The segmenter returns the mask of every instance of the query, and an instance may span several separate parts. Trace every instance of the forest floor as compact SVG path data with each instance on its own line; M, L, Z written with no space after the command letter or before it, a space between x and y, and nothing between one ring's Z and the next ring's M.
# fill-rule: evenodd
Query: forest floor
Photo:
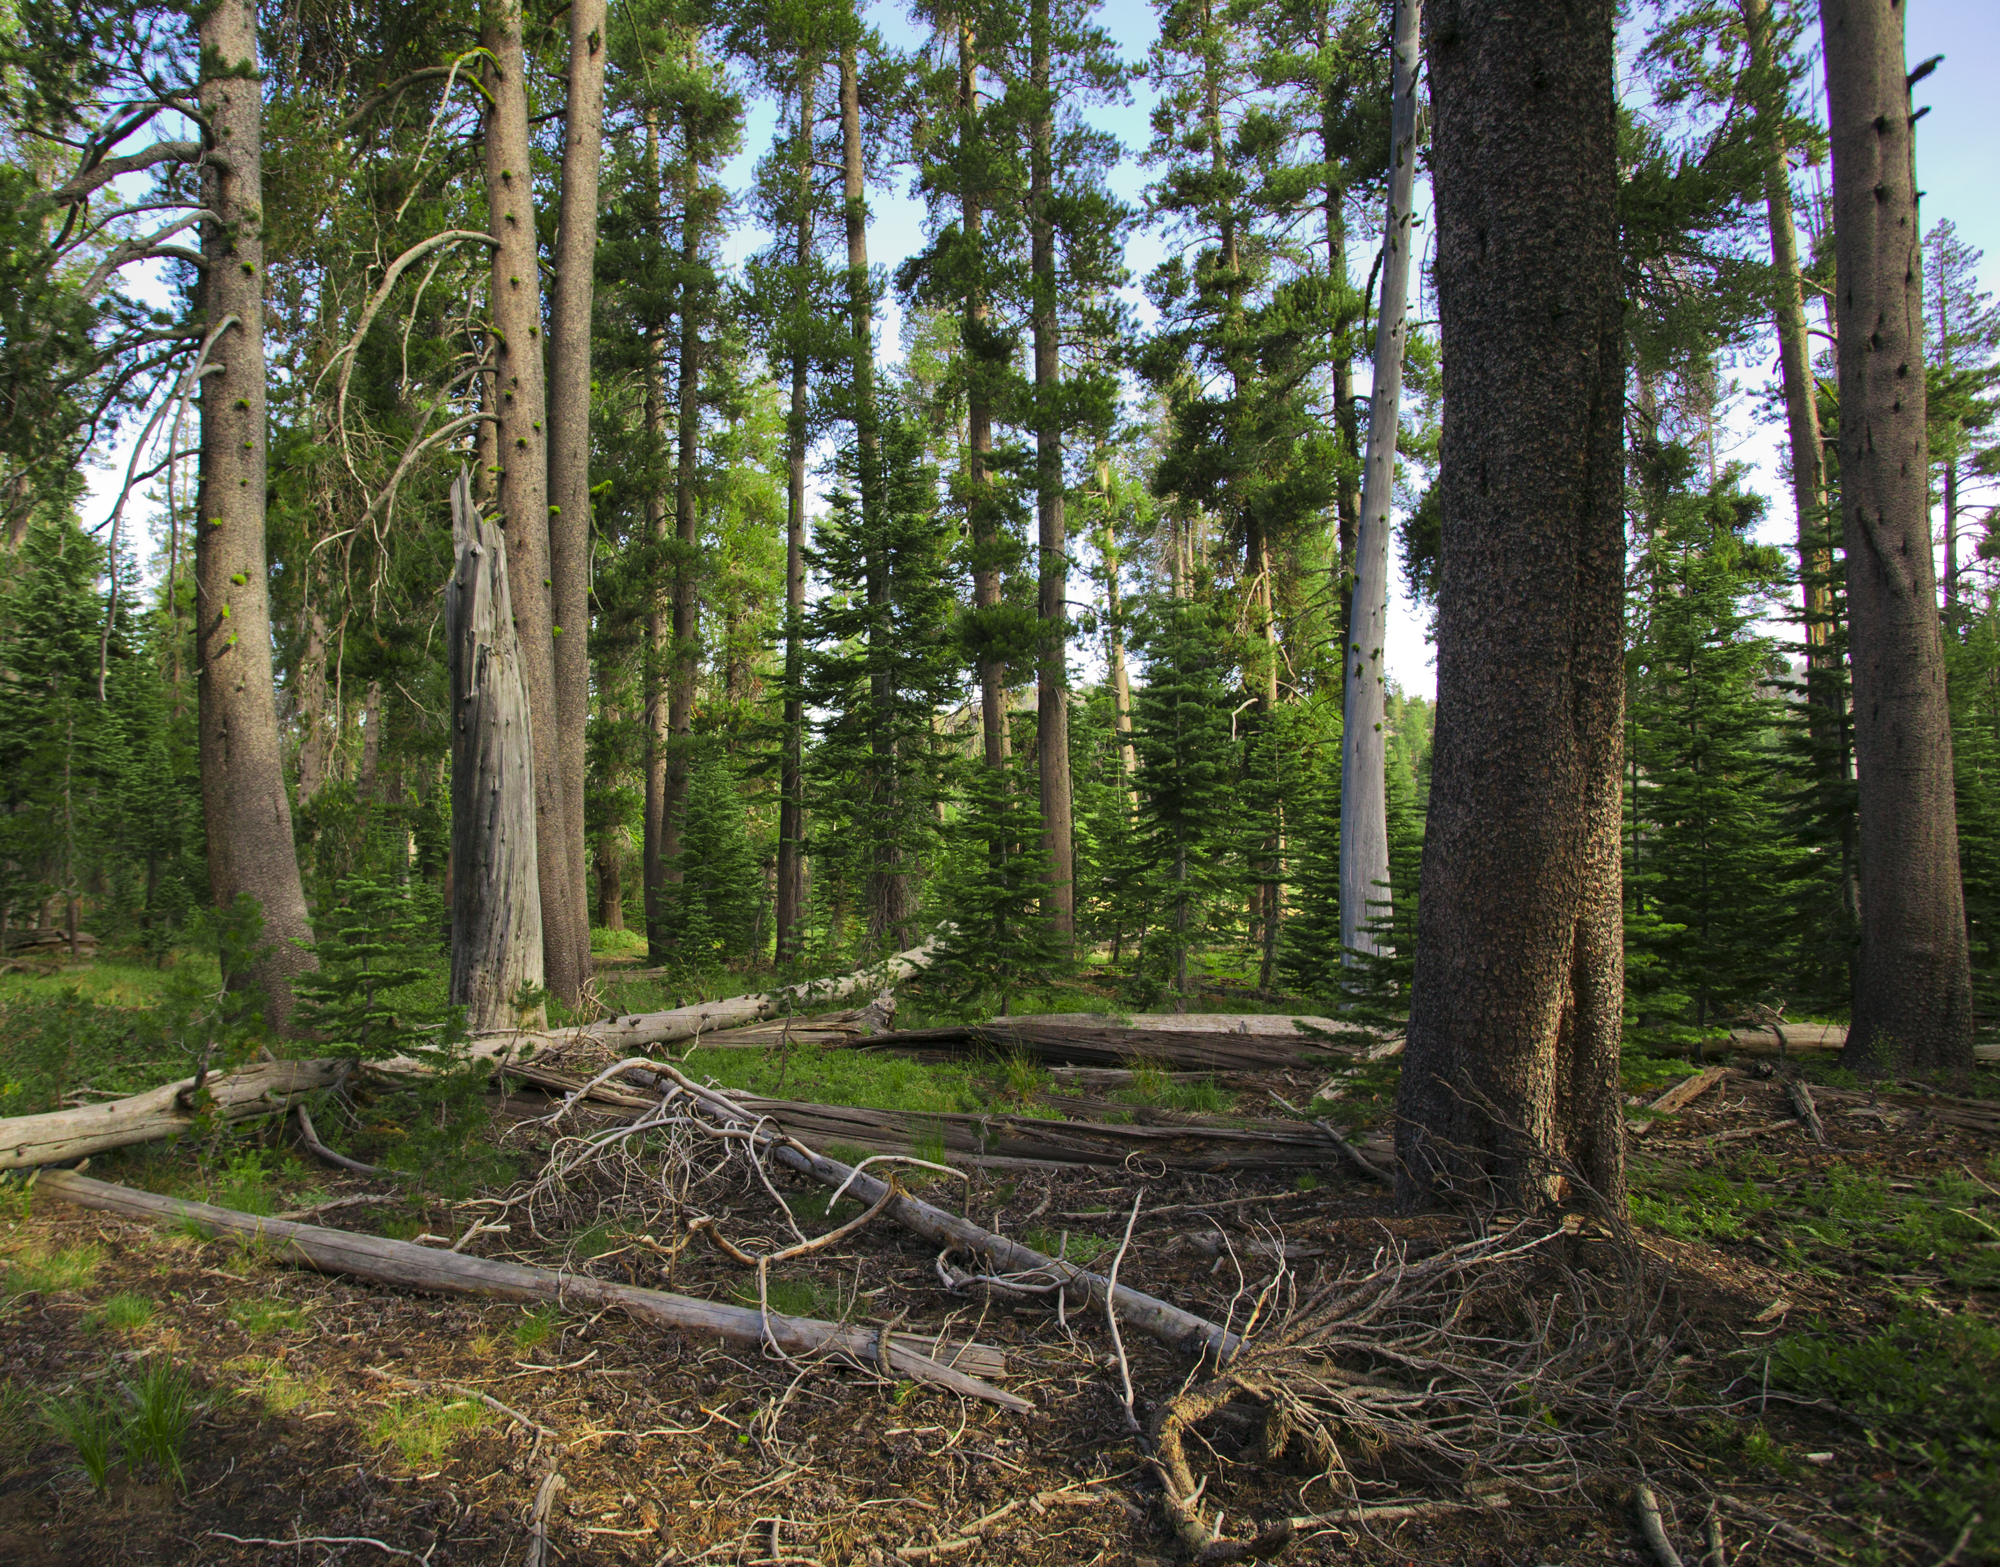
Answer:
M1167 1562L1181 1559L1140 1444L1125 1428L1115 1359L1103 1320L944 1293L928 1248L882 1221L772 1277L773 1310L973 1337L1006 1353L1005 1387L1038 1405L1029 1417L845 1366L784 1361L608 1316L421 1297L289 1268L264 1248L141 1226L37 1196L0 1185L0 1561L15 1563L521 1563L528 1520L552 1458L562 1478L548 1513L549 1561L571 1563ZM1421 1503L1404 1519L1302 1529L1284 1561L1534 1565L1655 1561L1633 1518L1633 1484L1650 1480L1684 1561L1704 1561L1703 1523L1713 1513L1732 1564L1822 1559L1917 1566L2000 1559L2000 1139L1961 1103L1904 1091L1821 1100L1829 1144L1809 1140L1769 1066L1750 1062L1679 1114L1656 1118L1630 1144L1637 1244L1679 1378L1678 1409L1636 1434L1626 1462L1594 1465L1558 1496L1468 1508L1468 1481L1348 1454L1373 1503ZM1240 1292L1229 1258L1283 1240L1302 1278L1366 1261L1396 1239L1416 1254L1466 1237L1462 1218L1398 1216L1383 1189L1330 1159L1323 1176L974 1169L923 1194L1043 1249L1108 1262L1136 1194L1145 1197L1121 1280L1219 1320ZM417 1146L421 1180L351 1177L306 1167L275 1125L194 1147L135 1149L91 1161L91 1175L267 1214L321 1208L310 1222L407 1239L462 1236L493 1193L536 1173L549 1145L545 1094L459 1089L363 1098L334 1140L366 1158ZM469 1249L717 1299L755 1302L746 1272L707 1248L674 1249L670 1226L696 1208L752 1235L775 1211L741 1166L662 1207L613 1178L576 1183L559 1206ZM888 1097L892 1108L1028 1107L1054 1093L1072 1115L1078 1091L997 1062L926 1062L831 1051L804 1063L722 1051L738 1073L787 1070L793 1096ZM1312 1459L1264 1457L1258 1429L1232 1409L1201 1427L1198 1466L1230 1532L1336 1504ZM1202 1081L1162 1077L1103 1097L1104 1115L1270 1116L1272 1096L1309 1103L1321 1068ZM0 1092L8 1114L43 1108L59 1003L0 992ZM73 1005L63 1089L129 1090L134 1036L112 1027L124 997ZM1380 1142L1394 1088L1394 1062L1378 1063L1313 1108ZM1126 1333L1140 1418L1183 1386L1183 1361ZM809 1227L830 1225L823 1190L783 1175L777 1184ZM1648 1099L1687 1065L1633 1056L1626 1087ZM468 1392L478 1391L554 1434L538 1437Z

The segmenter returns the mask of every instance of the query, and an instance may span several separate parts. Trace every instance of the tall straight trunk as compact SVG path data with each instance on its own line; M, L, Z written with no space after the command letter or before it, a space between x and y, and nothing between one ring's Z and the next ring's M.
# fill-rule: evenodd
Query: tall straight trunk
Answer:
M781 964L803 956L801 927L804 916L804 706L803 702L806 494L809 358L801 344L795 344L791 358L791 382L787 432L787 497L785 701L775 899L775 955ZM819 61L806 57L799 62L799 154L796 176L797 217L793 259L801 301L795 307L794 331L804 333L806 311L803 301L813 244L812 163L815 86Z
M967 512L973 547L973 593L975 610L987 612L1002 603L1002 575L999 562L999 521L988 470L993 450L992 396L985 354L990 308L983 286L975 282L967 288L963 340L967 379ZM981 142L976 36L969 19L961 19L959 37L960 93L961 226L970 266L981 269L986 193L978 188L970 149ZM1004 770L1010 751L1006 666L983 642L976 666L980 691L983 754L987 767Z
M540 987L544 977L533 779L535 751L520 649L512 615L506 532L481 516L463 473L451 491L456 562L446 593L446 635L452 702L451 1002L466 1008L467 1026L474 1035L542 1024L539 1005L524 1017L515 1004L524 987Z
M360 801L371 801L378 797L378 776L381 750L382 694L379 680L370 680L365 692L362 709L362 746L355 794Z
M545 394L539 272L520 0L485 0L481 29L488 103L484 131L484 170L493 248L489 309L497 350L498 519L506 529L512 609L519 640L535 741L534 797L546 982L554 995L569 1005L579 1002L585 975L578 953L587 951L587 932L576 934L587 912L572 901L572 870L565 825L568 816L557 747L558 720L552 607Z
M1804 287L1794 215L1788 147L1782 129L1782 104L1759 103L1756 112L1772 124L1765 134L1763 181L1775 287L1775 324L1778 336L1797 531L1807 662L1806 680L1808 733L1823 767L1838 767L1838 655L1832 643L1831 549L1826 530L1828 508L1825 463L1804 301ZM1774 74L1774 26L1768 0L1744 0L1744 15L1752 65L1767 80Z
M673 659L666 510L657 484L648 487L645 508L651 562L648 586L642 705L646 744L641 866L645 925L651 957L658 961L666 956L663 931L668 760L672 736L668 690ZM645 325L647 348L644 412L650 454L657 465L666 451L666 422L663 383L666 347L664 322L655 317ZM654 110L645 111L646 167L652 219L657 229L662 215L658 129Z
M864 591L871 611L870 644L886 634L890 591L873 352L872 288L869 273L864 153L860 115L857 48L851 41L843 46L840 58L840 112L843 153L843 202L852 360L852 417L856 432L858 479L864 532L867 538ZM894 844L879 842L871 847L869 882L869 935L902 932L910 917L910 882ZM898 785L896 748L889 726L890 680L879 659L873 659L870 680L871 785L879 804L878 820L894 817Z
M316 963L297 943L312 940L283 772L273 672L265 529L267 454L261 175L261 89L257 73L256 18L250 0L215 0L198 25L205 70L199 98L218 156L203 165L204 206L212 216L203 226L200 311L213 343L200 393L200 445L195 558L199 760L211 890L218 907L248 894L262 909L261 957L228 981L263 988L271 1021L282 1030L292 1014L291 981Z
M1100 455L1098 466L1099 489L1105 500L1105 515L1098 546L1105 565L1107 660L1114 701L1113 726L1119 753L1122 775L1131 805L1137 808L1136 781L1137 767L1133 738L1131 689L1127 662L1120 578L1120 554L1117 546L1108 459Z
M1834 179L1840 402L1840 458L1859 821L1860 947L1852 1020L1842 1062L1854 1070L1964 1077L1972 1067L1973 1010L1955 815L1952 746L1929 521L1922 259L1902 8L1888 0L1823 0L1821 9Z
M1406 1203L1457 1196L1532 1211L1562 1196L1567 1166L1615 1206L1625 1195L1618 1058L1622 988L1620 857L1623 665L1624 365L1618 234L1613 0L1521 7L1494 0L1431 0L1424 22L1432 96L1438 292L1443 338L1442 548L1433 783L1421 871L1415 985L1397 1110L1398 1192Z
M1322 98L1320 129L1322 159L1327 172L1323 198L1328 277L1336 286L1348 283L1346 191L1337 179L1342 123L1349 115L1349 103L1329 90ZM1337 482L1335 500L1337 558L1334 575L1339 584L1334 630L1343 643L1351 640L1347 621L1362 500L1359 488L1347 472ZM1348 337L1344 331L1335 345L1332 363L1335 431L1351 472L1361 467L1361 442L1352 357L1347 348ZM1323 50L1330 45L1331 5L1321 6L1317 38Z
M1043 849L1050 883L1044 909L1059 940L1067 946L1074 938L1075 904L1071 773L1068 736L1067 607L1067 549L1065 527L1055 229L1053 209L1054 101L1051 85L1051 0L1034 0L1031 15L1031 74L1036 107L1030 128L1030 226L1037 477L1039 642L1037 676L1037 752Z
M675 540L672 611L672 667L668 703L668 741L662 826L662 879L677 885L684 875L678 863L691 775L691 734L699 656L699 575L700 521L697 491L699 447L700 384L703 356L697 270L700 263L700 221L695 197L699 173L692 150L692 109L684 117L683 213L676 392Z
M555 253L548 364L548 489L556 732L554 743L563 791L562 841L569 861L570 903L578 911L588 910L586 827L586 733L589 715L590 425L593 302L605 70L606 0L571 0L567 101L564 123L561 200ZM580 914L569 930L578 974L588 977L591 968L588 920Z
M1386 814L1384 655L1388 590L1388 550L1406 338L1405 313L1411 253L1417 107L1416 96L1421 0L1397 0L1392 31L1393 69L1390 174L1384 237L1381 304L1376 331L1373 389L1353 587L1344 658L1339 907L1344 962L1352 963L1356 953L1379 953L1381 944L1369 929L1369 901L1381 901L1390 875Z
M331 770L334 736L327 714L327 625L316 604L307 611L307 643L303 662L304 692L300 704L300 721L304 732L299 750L297 792L299 805L302 810L328 781Z

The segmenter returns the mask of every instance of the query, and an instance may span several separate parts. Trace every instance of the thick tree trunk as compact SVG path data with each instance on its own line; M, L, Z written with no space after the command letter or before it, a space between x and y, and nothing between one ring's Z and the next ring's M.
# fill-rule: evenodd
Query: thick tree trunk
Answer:
M213 217L204 226L200 308L212 345L200 395L200 467L195 558L200 773L211 893L218 907L248 894L262 910L261 955L228 982L263 988L272 1024L284 1030L292 1012L292 978L316 965L297 943L311 940L282 762L272 662L265 528L267 453L261 174L261 91L257 65L255 9L247 0L216 0L199 22L205 69L199 96L217 156L203 166L204 204Z
M568 815L557 748L558 721L552 609L546 418L539 271L520 0L485 0L480 39L491 57L484 72L489 101L484 128L484 167L493 249L489 308L497 347L498 519L506 529L511 596L536 745L534 795L545 970L550 991L567 1005L578 1003L585 974L577 954L587 951L587 930L577 936L587 911L572 903L572 869L565 827Z
M1951 737L1929 518L1922 260L1902 8L1888 0L1823 0L1821 9L1834 175L1840 401L1840 471L1852 669L1860 860L1860 950L1852 1025L1842 1063L1858 1071L1961 1075L1971 1071L1973 1012L1956 828Z
M1031 13L1031 68L1036 106L1029 130L1031 142L1030 199L1033 347L1037 467L1039 647L1037 669L1037 750L1043 847L1050 884L1043 909L1065 948L1075 937L1075 901L1068 701L1067 549L1065 519L1053 172L1055 104L1051 84L1051 21L1049 0L1034 0Z
M452 702L452 928L451 1002L466 1008L467 1028L475 1035L544 1025L539 1004L524 1016L514 1004L524 986L539 988L544 982L544 943L539 895L533 728L512 608L505 532L480 515L463 474L451 492L456 565L445 596L446 628Z
M1620 850L1623 543L1623 368L1618 246L1613 6L1610 0L1515 8L1494 0L1430 0L1425 30L1433 102L1439 297L1444 344L1443 529L1433 783L1421 875L1416 978L1398 1110L1399 1195L1409 1203L1447 1195L1531 1210L1561 1195L1566 1168L1615 1204L1625 1197L1617 1057L1622 993Z
M579 976L590 974L586 825L586 734L589 716L590 428L593 305L605 69L606 0L572 0L569 19L569 55L561 188L550 324L548 419L549 533L556 733L554 744L563 793L562 839L569 863L570 901L579 914L569 931Z
M780 816L776 871L775 956L781 964L802 957L805 896L803 841L805 829L803 765L805 718L803 701L807 450L810 442L808 383L810 360L802 344L793 346L787 436L786 630L784 731L780 775ZM808 58L799 62L799 145L795 197L797 208L793 260L799 297L794 309L794 331L803 333L809 312L804 293L813 252L813 144L815 88L819 62Z
M1381 901L1390 876L1386 815L1384 654L1388 592L1388 554L1405 346L1405 313L1411 256L1417 108L1416 96L1421 0L1397 0L1394 16L1391 148L1381 298L1375 345L1374 379L1352 597L1345 644L1340 843L1340 923L1345 962L1356 952L1378 953L1382 946L1368 927L1370 900Z

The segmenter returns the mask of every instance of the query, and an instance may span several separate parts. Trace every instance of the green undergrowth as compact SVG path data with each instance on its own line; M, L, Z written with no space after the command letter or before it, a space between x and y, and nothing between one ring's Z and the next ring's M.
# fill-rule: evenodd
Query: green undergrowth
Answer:
M917 1113L945 1113L980 1110L984 1103L973 1068L955 1063L920 1063L891 1053L795 1046L785 1052L703 1047L693 1051L681 1069L694 1078L768 1097Z
M1632 1212L1638 1222L1677 1239L1712 1243L1756 1239L1796 1267L1832 1279L1858 1270L1907 1275L1919 1268L1936 1268L1949 1289L2000 1288L2000 1253L1987 1245L2000 1237L2000 1206L1991 1189L1963 1175L1945 1174L1917 1182L1897 1182L1835 1164L1825 1174L1777 1179L1779 1167L1752 1155L1728 1165L1692 1172L1667 1172L1634 1162Z
M770 1278L767 1283L767 1304L770 1311L778 1315L834 1321L844 1320L841 1303L834 1294L810 1279L792 1278ZM735 1285L732 1295L736 1303L751 1307L759 1305L755 1279Z
M369 1434L378 1445L394 1448L409 1467L435 1465L457 1440L490 1424L493 1417L484 1405L470 1399L446 1397L422 1397L393 1401L371 1422Z
M1943 1314L1928 1308L1907 1308L1881 1328L1856 1341L1819 1327L1778 1341L1770 1355L1771 1384L1828 1401L1859 1427L1883 1459L1866 1482L1843 1498L1843 1511L1915 1511L1943 1537L1955 1539L1971 1524L1958 1554L1963 1561L1995 1560L2000 1547L2000 1357L2000 1330L1968 1314Z

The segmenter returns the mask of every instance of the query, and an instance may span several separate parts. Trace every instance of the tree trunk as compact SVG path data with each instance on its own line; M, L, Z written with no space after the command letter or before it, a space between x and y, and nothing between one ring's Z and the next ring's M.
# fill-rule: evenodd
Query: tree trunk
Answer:
M963 336L967 399L966 502L971 539L974 607L982 614L998 607L1002 600L999 521L988 470L993 451L991 366L988 360L990 307L985 290L976 280L967 290ZM961 223L968 264L983 278L984 191L978 188L971 147L982 145L976 37L969 19L961 18L959 38L961 115L959 137ZM1004 770L1010 751L1005 664L982 639L976 666L980 692L983 757L988 768Z
M1922 262L1902 9L1886 0L1823 0L1821 9L1834 175L1840 401L1840 475L1847 576L1860 851L1860 947L1852 1025L1842 1062L1855 1071L1961 1076L1971 1071L1973 1011L1956 830L1951 734L1929 522Z
M1825 460L1804 304L1803 282L1794 217L1788 147L1783 133L1782 104L1758 103L1757 115L1772 122L1765 134L1763 179L1775 286L1775 322L1779 343L1798 541L1807 664L1808 730L1819 765L1830 770L1839 765L1838 656L1832 644L1831 548L1826 536L1827 504ZM1768 0L1743 0L1751 64L1767 81L1774 73L1773 26Z
M302 811L329 779L335 736L327 717L326 641L327 626L316 604L307 611L307 642L303 662L303 694L299 704L299 720L303 733L297 759L297 799Z
M776 872L775 957L780 964L803 956L802 927L805 913L803 840L805 831L803 764L805 721L803 696L807 453L810 441L808 383L810 360L802 342L793 344L787 438L786 626L784 731L780 779L780 814ZM814 107L818 60L802 57L799 63L799 151L796 179L797 222L794 243L796 282L793 331L803 334L810 309L806 293L815 237L812 195Z
M451 492L456 565L446 593L446 629L452 700L452 928L451 1002L466 1007L467 1028L476 1035L518 1027L544 1027L539 1005L524 1017L515 1004L523 986L540 987L545 977L534 784L535 746L508 572L506 532L480 515L463 474Z
M569 928L578 975L588 977L591 967L589 947L586 825L586 734L589 716L590 434L593 305L605 68L606 0L572 0L569 18L569 54L561 188L550 324L548 423L549 533L556 733L554 747L563 790L562 842L570 864L570 901L579 914Z
M1345 189L1336 179L1344 123L1352 112L1346 100L1335 95L1330 85L1321 105L1321 151L1328 178L1324 193L1325 235L1329 280L1338 286L1349 283L1346 243ZM1336 559L1334 575L1338 584L1335 633L1343 645L1351 641L1346 618L1351 601L1352 576L1362 499L1352 480L1343 475L1336 488ZM1343 452L1354 467L1360 467L1361 447L1352 358L1346 347L1347 337L1344 330L1336 343L1332 364L1335 428ZM1330 4L1320 8L1319 41L1322 50L1329 46Z
M1357 952L1378 953L1382 945L1368 929L1370 900L1380 900L1390 875L1386 814L1384 654L1388 592L1388 554L1405 346L1405 311L1411 252L1417 108L1416 96L1421 0L1396 0L1393 28L1393 70L1390 172L1370 420L1351 603L1344 656L1339 909L1344 963Z
M1031 142L1030 201L1033 337L1039 542L1038 575L1037 753L1043 845L1049 884L1044 910L1065 949L1074 939L1075 909L1071 773L1068 738L1067 601L1067 555L1065 522L1053 172L1055 103L1051 83L1051 21L1049 0L1034 0L1031 12L1031 68L1035 106L1029 130Z
M1406 1203L1456 1197L1530 1211L1560 1197L1570 1170L1615 1205L1625 1198L1618 1062L1622 982L1620 843L1624 448L1612 0L1581 0L1573 6L1505 7L1496 0L1431 0L1425 32L1432 89L1438 245L1436 274L1444 344L1443 519L1434 779L1421 872L1416 979L1398 1108L1399 1194Z
M362 707L362 745L355 790L357 801L366 802L377 799L381 741L381 686L379 680L371 680L365 691Z
M547 441L539 275L520 0L485 0L480 39L491 57L484 71L489 100L484 129L484 167L493 249L489 308L497 346L498 519L506 529L511 598L535 739L534 798L545 971L550 991L567 1005L578 1003L585 974L577 955L587 949L587 930L579 941L577 927L587 911L571 903L572 871L565 826L568 817L557 747L558 719L552 614Z
M218 156L203 166L204 203L212 218L204 226L200 309L213 344L200 393L200 469L195 560L200 775L211 891L220 908L248 894L262 909L261 954L229 983L262 987L273 1026L286 1029L292 1010L291 981L316 963L297 943L312 940L283 772L272 661L265 528L267 453L261 174L261 106L254 7L246 0L216 0L199 22L205 69L199 97Z

